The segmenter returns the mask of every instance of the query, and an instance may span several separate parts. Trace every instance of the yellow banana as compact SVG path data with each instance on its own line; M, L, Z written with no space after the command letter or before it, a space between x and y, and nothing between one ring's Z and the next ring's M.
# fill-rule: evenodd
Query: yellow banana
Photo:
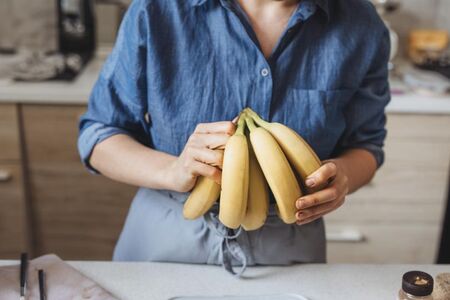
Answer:
M255 154L267 181L275 197L280 218L286 223L290 224L296 221L295 215L297 210L295 204L296 200L302 196L300 188L294 173L290 166L288 161L279 145L272 135L268 131L261 127L256 127L251 117L246 118L247 125L250 131L250 138Z
M253 111L248 108L245 110L248 115L252 117L257 124L267 130L276 140L282 149L289 161L300 176L303 184L306 178L321 166L321 161L313 150L306 141L293 130L283 124L277 123L270 123L264 120ZM308 191L312 192L315 190L310 190Z
M268 214L269 198L269 193L267 183L264 177L264 175L259 165L252 147L249 145L250 164L249 179L249 186L247 206L246 214L242 224L243 228L247 231L255 230L263 226Z
M196 184L194 188L191 192L183 207L183 216L187 219L195 219L205 214L217 200L220 194L220 185L211 179L202 176L197 179Z
M219 208L219 220L227 227L235 229L240 226L244 218L247 206L247 202L249 181L249 156L247 139L244 133L245 125L245 119L241 114L235 134L228 139L225 148L223 161L221 190Z

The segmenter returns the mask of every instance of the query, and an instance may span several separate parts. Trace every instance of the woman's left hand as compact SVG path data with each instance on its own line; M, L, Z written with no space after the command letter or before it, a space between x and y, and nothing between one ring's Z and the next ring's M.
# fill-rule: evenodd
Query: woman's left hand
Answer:
M296 214L298 225L306 224L315 220L333 211L341 206L344 202L349 190L348 183L348 178L342 167L340 167L338 162L331 160L330 159L306 179L305 183L309 189L321 186L325 186L325 188L311 194L303 196L297 200L296 205L298 210Z

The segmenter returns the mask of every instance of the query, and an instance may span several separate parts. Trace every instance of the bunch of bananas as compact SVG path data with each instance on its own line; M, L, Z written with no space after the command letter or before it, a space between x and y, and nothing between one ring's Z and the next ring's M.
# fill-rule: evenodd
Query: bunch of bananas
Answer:
M247 108L241 112L235 134L230 137L225 147L222 171L222 178L221 185L205 177L200 177L184 205L183 214L186 219L195 219L206 213L220 196L219 211L219 219L225 226L235 229L241 226L247 231L259 229L264 223L268 214L269 200L269 186L276 200L278 216L286 223L290 224L296 221L295 215L296 211L295 202L302 194L301 184L304 187L304 179L320 167L321 163L318 157L308 144L293 130L282 124L266 122L251 109Z

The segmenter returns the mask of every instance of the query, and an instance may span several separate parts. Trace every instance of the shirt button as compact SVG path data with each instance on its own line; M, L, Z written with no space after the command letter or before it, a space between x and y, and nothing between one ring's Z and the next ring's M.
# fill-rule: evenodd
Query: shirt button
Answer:
M269 70L267 68L263 68L261 71L261 75L264 77L268 76L269 74Z

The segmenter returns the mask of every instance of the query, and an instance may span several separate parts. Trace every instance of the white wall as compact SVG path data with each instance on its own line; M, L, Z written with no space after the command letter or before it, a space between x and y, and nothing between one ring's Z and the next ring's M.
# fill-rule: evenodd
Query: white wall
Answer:
M408 32L413 29L420 28L438 28L450 31L450 0L402 0L402 5L397 11L387 17L393 29L399 34L401 42L400 47L401 51L404 53L406 43L407 43Z
M55 50L57 46L56 15L56 0L1 0L3 9L0 9L0 26L2 26L2 30L0 30L0 39L8 33L12 36L17 46L38 49L46 51Z

